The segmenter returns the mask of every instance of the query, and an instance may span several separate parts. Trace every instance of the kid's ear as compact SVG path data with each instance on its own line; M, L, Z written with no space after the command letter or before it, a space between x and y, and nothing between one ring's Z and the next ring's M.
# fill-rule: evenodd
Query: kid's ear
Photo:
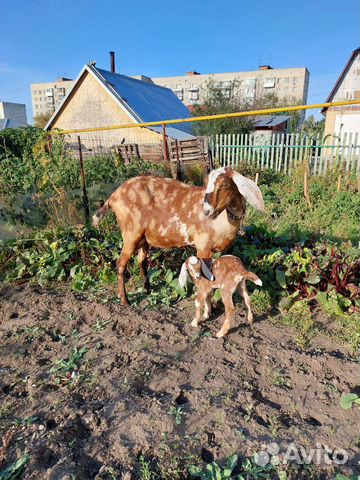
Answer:
M201 266L201 270L205 277L210 281L214 281L215 279L214 275L212 273L205 263L201 258L200 260Z
M184 288L187 281L188 276L187 265L185 261L182 265L178 281L181 288Z

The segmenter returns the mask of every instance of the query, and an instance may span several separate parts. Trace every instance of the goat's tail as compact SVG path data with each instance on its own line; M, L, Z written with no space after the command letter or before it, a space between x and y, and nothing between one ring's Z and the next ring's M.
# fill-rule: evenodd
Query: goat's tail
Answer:
M106 214L109 208L109 198L95 213L92 218L92 225L95 229L96 228L100 225L99 224L103 218Z
M244 278L247 280L249 280L255 284L259 286L263 286L262 281L257 275L252 272L248 272L247 270L247 272L243 274Z

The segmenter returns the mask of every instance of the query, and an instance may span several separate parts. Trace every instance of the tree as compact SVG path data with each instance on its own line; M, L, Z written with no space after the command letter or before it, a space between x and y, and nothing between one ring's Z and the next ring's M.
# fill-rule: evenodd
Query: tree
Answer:
M46 113L42 113L34 117L34 126L40 128L44 128L49 120L53 114L52 112L48 112Z
M301 115L298 111L294 112L287 112L285 107L295 105L299 103L295 98L279 98L275 93L267 94L251 102L244 99L240 92L240 83L234 79L227 87L218 86L214 81L208 82L204 89L204 94L205 100L202 105L197 105L193 107L192 112L194 116L214 115L225 113L233 113L243 111L258 110L284 107L284 111L272 115L284 115L288 114L291 116L290 125L290 130L293 132L298 131L301 119ZM245 116L247 117L229 118L199 122L193 126L197 135L231 134L248 133L254 130L254 126L256 121L257 116Z
M315 137L318 135L323 136L324 132L325 124L325 119L317 120L315 119L314 115L310 115L304 122L301 129L302 133L311 137Z
M195 105L192 110L193 116L200 116L213 115L227 113L233 113L249 109L241 99L238 90L238 83L235 79L227 88L219 88L216 83L212 81L208 82L204 89L204 94L205 100L202 105ZM227 118L223 119L199 122L194 125L195 131L197 135L209 135L229 133L249 133L254 127L254 123L252 119L248 117L240 117L236 118Z

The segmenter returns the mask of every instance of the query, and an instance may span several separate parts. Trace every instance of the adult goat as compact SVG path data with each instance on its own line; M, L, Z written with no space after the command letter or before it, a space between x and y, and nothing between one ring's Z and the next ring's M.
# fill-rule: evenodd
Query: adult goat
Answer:
M245 211L246 201L256 209L263 210L264 204L261 192L256 183L225 166L209 173L206 187L191 186L171 179L151 176L139 176L125 181L93 216L93 227L97 226L110 207L115 215L123 237L123 249L117 262L118 276L118 295L123 305L128 304L124 282L124 273L129 260L136 250L138 250L138 259L145 288L150 289L147 277L146 259L149 246L163 248L195 246L198 258L209 259L213 253L225 250L233 241L242 224Z

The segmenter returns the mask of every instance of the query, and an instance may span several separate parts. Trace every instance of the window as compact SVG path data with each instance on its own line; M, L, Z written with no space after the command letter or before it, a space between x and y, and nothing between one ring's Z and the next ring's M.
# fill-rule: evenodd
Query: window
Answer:
M264 88L274 88L275 86L275 79L273 78L265 78L264 83Z
M286 88L285 86L284 91L285 94L288 93L289 90L287 86Z
M289 77L287 77L284 79L285 83L289 83Z
M197 91L196 92L192 91L190 93L190 98L193 100L197 100L199 99L199 95Z
M252 78L247 79L245 81L245 85L249 86L253 86L254 88L256 81L256 79Z

